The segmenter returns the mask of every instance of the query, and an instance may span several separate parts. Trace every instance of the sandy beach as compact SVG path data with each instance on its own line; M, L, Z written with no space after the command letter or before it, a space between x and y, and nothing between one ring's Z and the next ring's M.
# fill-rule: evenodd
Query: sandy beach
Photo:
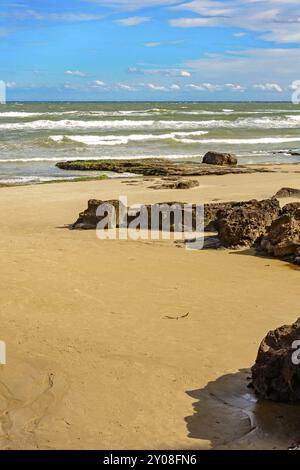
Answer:
M270 198L282 187L300 188L300 165L275 165L273 173L198 177L200 186L189 190L152 190L153 181L134 178L136 184L122 178L106 180L1 188L0 250L2 261L0 284L1 338L7 344L7 365L0 367L0 386L1 422L0 449L144 449L287 448L296 436L292 420L300 417L287 406L255 404L244 379L255 360L259 343L269 330L299 318L299 268L279 260L254 256L252 251L212 250L189 251L171 241L99 241L94 231L72 231L67 228L86 207L89 199L114 199L126 194L129 203L148 203L175 200L188 202L235 201ZM279 409L282 416L292 415L288 426L274 426ZM189 311L189 316L176 320L165 318L183 316Z

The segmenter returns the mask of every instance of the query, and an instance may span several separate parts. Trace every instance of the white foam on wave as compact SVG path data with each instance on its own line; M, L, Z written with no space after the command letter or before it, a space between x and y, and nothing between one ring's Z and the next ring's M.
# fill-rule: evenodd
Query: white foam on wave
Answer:
M199 140L182 138L184 139L177 139L178 142L188 144L211 144L209 143L220 144L240 145L242 144L246 145L263 144L277 144L289 142L300 142L300 137L266 137L268 138L263 138L241 139L203 139Z
M58 121L44 120L39 120L31 122L21 123L0 123L0 129L7 130L31 130L64 129L135 129L141 129L150 127L154 129L181 129L196 128L201 126L202 122L192 121L165 121L161 120L157 121L152 120L138 121L123 119L125 120L116 120L112 121L108 120L98 121L63 120Z
M0 112L0 118L6 118L4 117L11 118L27 118L39 116L52 116L69 115L78 114L78 111L74 111L54 112L17 112L11 111L9 112Z
M256 118L240 118L236 120L221 120L215 119L198 121L160 120L132 120L128 119L116 120L90 120L86 121L80 120L60 120L56 121L50 120L38 120L29 122L13 123L0 123L0 129L5 130L36 130L69 129L110 129L114 130L121 129L145 129L149 128L156 129L170 129L174 130L187 129L212 128L243 128L249 129L289 128L298 128L300 123L300 115L289 115L286 119L278 118L273 119L268 117Z
M90 146L106 146L125 145L131 142L142 142L173 139L176 140L177 138L191 136L198 136L208 134L208 131L193 131L191 132L175 132L164 134L134 134L126 136L110 135L99 136L81 135L58 135L50 136L50 139L57 143L61 143L71 141L76 142Z
M160 154L150 155L138 154L140 155L135 155L127 156L129 155L117 156L108 155L94 156L76 156L75 160L96 160L128 160L147 159L151 159L155 158L160 159L171 159L169 160L178 159L189 159L198 158L200 155L186 154ZM55 163L61 161L70 161L70 156L65 157L61 156L60 157L54 156L56 157L46 157L20 158L4 159L0 159L0 164L13 163L11 164L22 163L26 164L35 163L50 162Z

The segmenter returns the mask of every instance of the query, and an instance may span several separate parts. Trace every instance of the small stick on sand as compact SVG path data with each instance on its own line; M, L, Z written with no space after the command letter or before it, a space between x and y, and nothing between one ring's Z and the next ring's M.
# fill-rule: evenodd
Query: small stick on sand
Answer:
M177 320L188 317L189 316L189 312L188 312L184 315L175 317L169 316L162 317L165 319L168 319Z

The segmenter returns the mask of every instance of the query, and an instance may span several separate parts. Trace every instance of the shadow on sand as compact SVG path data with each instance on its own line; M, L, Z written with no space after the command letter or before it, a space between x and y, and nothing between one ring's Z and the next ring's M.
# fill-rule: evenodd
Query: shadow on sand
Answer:
M300 405L288 405L258 399L251 389L247 387L249 382L250 370L242 369L237 373L227 374L209 383L202 389L185 392L197 401L193 402L194 414L185 418L189 438L198 439L210 441L210 449L287 449L296 443L300 443Z

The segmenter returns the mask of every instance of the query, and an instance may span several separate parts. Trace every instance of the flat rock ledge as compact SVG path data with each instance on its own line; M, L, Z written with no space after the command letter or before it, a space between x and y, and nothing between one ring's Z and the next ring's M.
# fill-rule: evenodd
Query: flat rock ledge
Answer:
M119 174L128 173L146 176L196 176L215 175L238 174L248 174L268 172L273 171L265 168L253 168L241 166L224 166L210 165L202 163L189 162L179 163L161 159L144 159L142 160L95 160L58 162L56 166L61 169L65 170L92 171L105 171L114 172Z
M282 402L300 402L300 350L299 343L294 342L300 340L300 317L296 322L291 325L286 325L269 332L263 340L259 348L257 358L255 364L252 368L252 381L251 385L259 397L270 400Z

